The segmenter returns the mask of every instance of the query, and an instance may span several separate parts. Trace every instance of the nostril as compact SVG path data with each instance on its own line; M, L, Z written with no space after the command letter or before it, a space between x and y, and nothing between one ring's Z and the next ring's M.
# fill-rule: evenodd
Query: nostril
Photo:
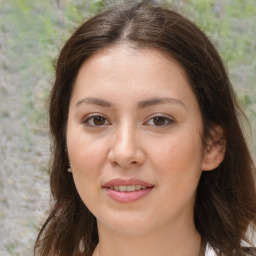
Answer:
M116 161L113 163L116 165L118 165L124 168L128 168L132 165L136 165L139 163L136 161L132 161L127 163L123 163Z
M125 147L126 148L121 148L114 145L113 147L112 145L108 153L107 159L113 166L117 166L125 168L129 168L129 167L143 164L143 163L145 160L145 155L141 148L134 148L134 150L130 150L129 148Z

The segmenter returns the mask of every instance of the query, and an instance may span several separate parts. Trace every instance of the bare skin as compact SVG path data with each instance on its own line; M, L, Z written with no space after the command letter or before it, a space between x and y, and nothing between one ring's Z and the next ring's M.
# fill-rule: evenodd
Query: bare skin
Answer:
M67 130L67 147L73 175L77 191L85 204L95 216L97 220L99 236L99 243L94 252L93 256L154 256L158 255L195 256L199 254L201 243L201 238L194 225L194 205L197 187L202 171L209 171L217 167L224 157L224 153L208 141L209 146L205 152L202 142L202 135L203 125L198 103L184 71L176 62L159 51L146 49L135 49L128 45L116 45L94 55L83 64L79 71L71 98ZM135 189L136 185L140 185L139 191L128 191ZM141 183L149 184L144 188ZM127 191L121 191L124 186Z

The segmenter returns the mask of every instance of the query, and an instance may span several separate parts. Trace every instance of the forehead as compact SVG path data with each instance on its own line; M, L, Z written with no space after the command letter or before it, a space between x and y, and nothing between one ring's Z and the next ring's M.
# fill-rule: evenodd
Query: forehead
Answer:
M149 66L146 64L152 65L152 60L154 63L154 68L158 68L157 67L165 69L172 65L172 70L175 65L175 71L181 72L185 79L187 78L187 74L180 64L171 56L171 54L166 51L158 49L147 47L142 47L136 46L132 44L126 43L120 43L118 44L112 45L97 52L88 58L83 64L80 68L81 70L85 66L89 66L89 63L93 63L98 65L103 64L103 65L116 63L121 64L127 64L132 61L134 65L144 64L141 65L141 69ZM108 66L105 66L106 69Z
M92 97L97 97L111 99L119 99L124 102L128 98L140 101L145 99L143 98L164 97L168 94L172 97L183 99L185 102L189 98L195 98L190 85L185 70L177 63L178 62L162 51L146 48L136 48L126 44L119 44L107 48L100 51L93 55L84 62L80 68L73 89L72 98L78 98L83 96Z
M174 75L182 77L188 83L186 72L184 70L178 62L167 53L163 51L158 50L151 48L139 48L132 45L125 43L127 44L119 44L111 46L97 52L88 58L81 66L77 75L75 83L76 85L81 79L85 79L84 73L87 78L89 74L91 79L94 74L96 79L100 78L107 75L112 78L117 77L125 74L125 73L129 75L128 80L131 80L133 75L139 76L139 75L150 78L152 76L157 72L162 71L161 73L169 73L169 79L171 80ZM95 73L100 70L102 72ZM160 80L160 76L157 78Z

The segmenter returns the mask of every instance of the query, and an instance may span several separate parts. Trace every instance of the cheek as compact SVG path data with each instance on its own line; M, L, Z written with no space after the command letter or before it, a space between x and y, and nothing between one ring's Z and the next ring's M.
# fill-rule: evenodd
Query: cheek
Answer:
M69 150L70 158L72 165L72 172L75 185L79 195L86 206L94 213L94 200L98 192L98 189L100 185L100 181L99 179L101 175L103 163L102 162L103 155L102 148L97 146L97 143L89 143L81 140L76 143L70 145Z
M182 139L178 136L174 139L167 140L164 148L156 150L155 155L157 156L155 159L155 168L157 168L159 188L159 192L162 198L167 198L166 200L171 204L163 206L163 211L167 212L171 211L170 207L176 208L178 212L186 208L193 209L196 191L201 174L201 148L200 139L196 140L190 136L186 137L183 133Z
M158 170L159 178L159 183L166 182L169 187L178 191L190 191L195 189L198 183L201 173L202 149L202 145L200 136L191 136L190 132L187 133L177 134L168 138L163 142L161 147L152 147L152 152L154 167Z
M199 137L195 139L191 136L185 136L184 134L181 136L173 136L170 138L166 138L164 142L161 145L161 147L154 147L154 153L159 160L159 164L164 163L168 166L178 167L187 166L191 163L191 167L194 165L198 165L200 162L202 154L202 150L201 141Z
M90 136L86 135L84 131L80 131L77 129L70 129L67 133L67 145L69 157L69 159L71 163L73 168L80 171L89 172L94 166L99 164L102 160L104 153L104 143L98 140L94 139Z
M99 185L99 178L101 174L103 167L105 159L105 149L102 143L96 140L91 139L82 132L76 131L70 129L67 134L67 145L69 157L70 162L72 166L72 172L74 180L77 190L85 204L88 200L88 196L96 190Z

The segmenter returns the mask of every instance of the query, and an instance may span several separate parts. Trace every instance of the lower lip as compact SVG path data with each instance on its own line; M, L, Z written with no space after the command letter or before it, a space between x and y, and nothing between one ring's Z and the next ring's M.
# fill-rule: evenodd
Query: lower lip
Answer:
M143 189L135 191L129 192L123 192L112 190L114 189L104 188L104 189L107 193L109 197L118 202L125 203L133 202L145 197L146 196L152 191L153 187L151 187L149 188Z

